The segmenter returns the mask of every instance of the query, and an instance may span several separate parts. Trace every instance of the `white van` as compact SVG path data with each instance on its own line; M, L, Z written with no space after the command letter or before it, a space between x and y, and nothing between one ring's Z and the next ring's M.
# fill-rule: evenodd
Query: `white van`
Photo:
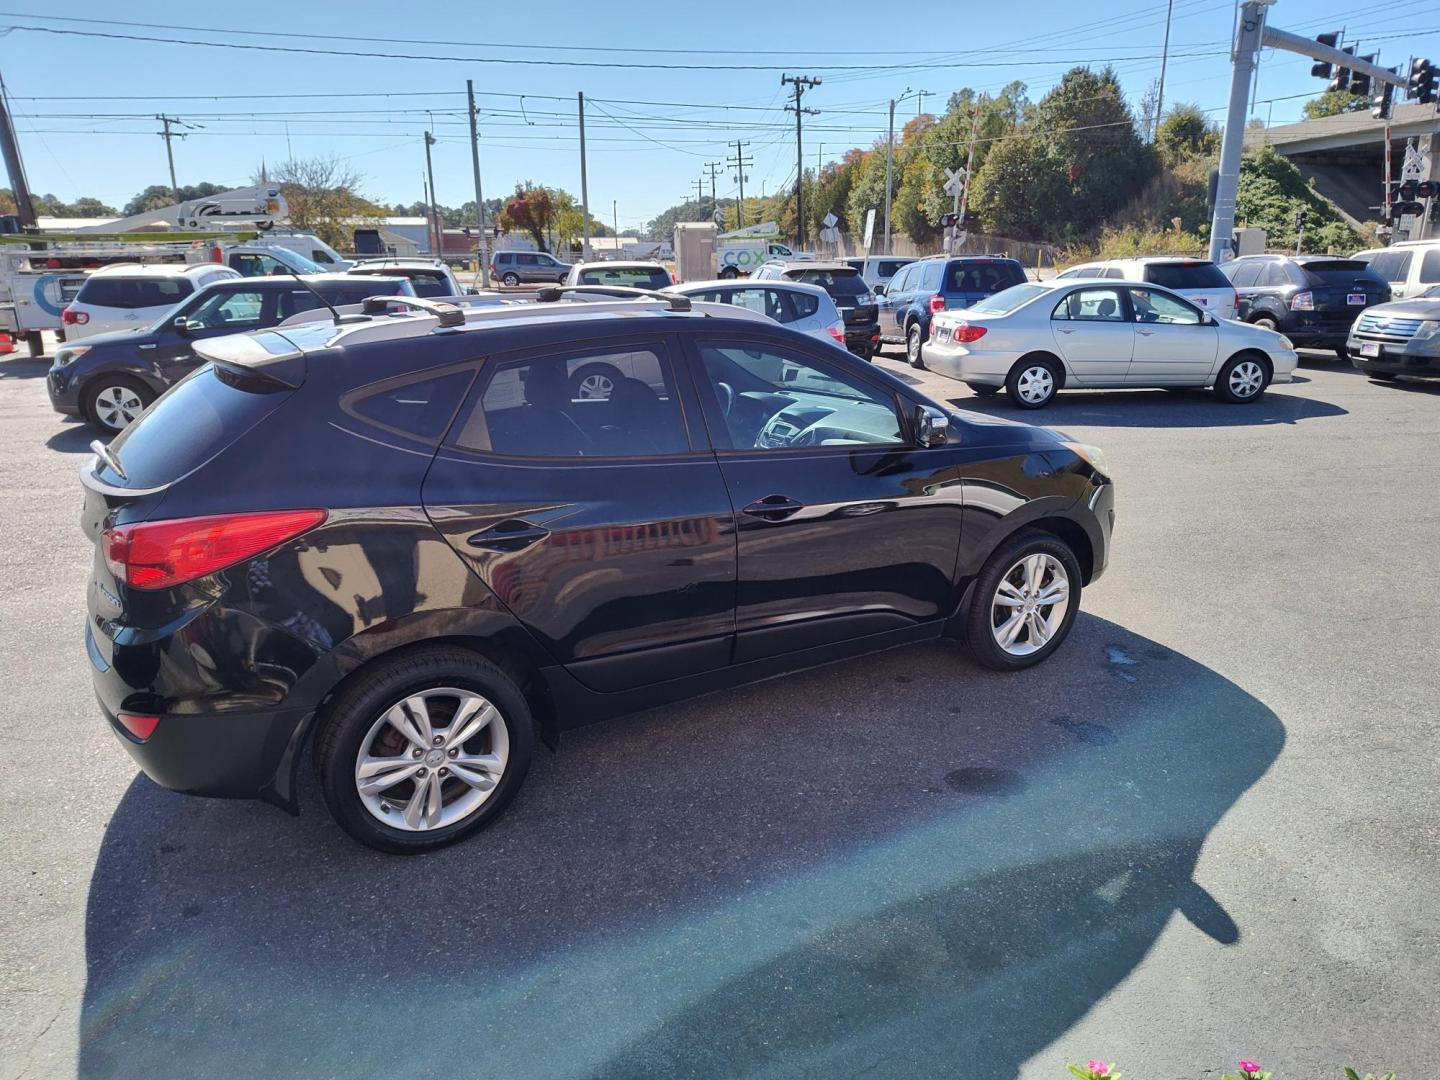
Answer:
M355 260L347 259L317 236L313 234L269 232L263 235L259 243L264 245L283 248L298 253L319 266L321 270L338 272L346 270L355 265Z
M1440 239L1399 242L1387 248L1372 249L1356 253L1352 258L1368 263L1375 272L1389 283L1395 300L1417 297L1433 286L1440 283Z
M1139 257L1099 261L1069 268L1056 276L1060 279L1085 278L1104 278L1150 283L1170 289L1221 319L1236 319L1238 299L1232 284L1214 263L1205 259L1182 257Z
M860 271L862 278L873 291L877 285L888 285L889 281L905 266L918 260L912 257L883 256L845 257L844 262Z

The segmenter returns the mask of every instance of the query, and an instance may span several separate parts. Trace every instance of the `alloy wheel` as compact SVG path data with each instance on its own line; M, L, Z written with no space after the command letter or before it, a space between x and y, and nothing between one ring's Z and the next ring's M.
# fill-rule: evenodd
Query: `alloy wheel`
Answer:
M583 400L608 400L614 388L614 383L610 376L600 373L592 373L580 381L577 386L576 398Z
M121 431L135 420L144 409L144 403L134 389L123 384L102 388L95 398L95 414L104 426L113 431Z
M1052 372L1043 365L1034 365L1022 371L1017 381L1017 389L1021 399L1030 404L1044 403L1053 393L1055 380Z
M1228 385L1231 392L1236 398L1245 399L1252 397L1262 389L1264 381L1264 370L1258 362L1251 360L1245 360L1235 365L1228 376Z
M1027 555L1019 560L1002 576L992 599L990 624L993 637L1001 649L1012 656L1027 656L1046 646L1062 627L1070 604L1070 580L1064 565L1052 555L1042 552Z
M486 697L472 691L453 687L437 687L410 695L383 712L362 739L355 766L355 784L363 806L373 817L389 827L402 831L423 832L452 826L474 815L494 793L504 774L509 756L509 732L502 714Z

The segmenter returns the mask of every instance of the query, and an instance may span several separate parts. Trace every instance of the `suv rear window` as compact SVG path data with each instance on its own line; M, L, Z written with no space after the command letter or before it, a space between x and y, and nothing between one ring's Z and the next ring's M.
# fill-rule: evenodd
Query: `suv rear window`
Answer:
M185 278L127 277L107 276L88 278L76 296L76 302L82 304L123 309L134 309L172 306L193 293L193 285Z
M822 287L834 298L855 298L864 296L871 291L860 274L852 269L845 270L835 269L806 269L789 272L786 276L791 280Z
M595 268L582 271L578 276L578 283L586 285L603 285L655 289L665 288L672 284L670 275L662 269L633 268L617 267L615 268Z
M1300 264L1300 268L1311 284L1350 284L1356 278L1361 276L1377 278L1369 265L1361 260L1347 259L1312 261Z
M1143 269L1144 281L1174 290L1201 289L1231 289L1231 283L1215 264L1207 262L1146 263Z
M991 294L1024 282L1024 274L1013 263L995 261L982 263L968 262L951 263L947 271L945 292L981 293Z
M266 392L240 388L220 378L213 367L206 365L173 387L148 409L141 419L125 428L110 445L127 473L126 486L142 488L168 484L199 467L235 440L288 397L290 391Z

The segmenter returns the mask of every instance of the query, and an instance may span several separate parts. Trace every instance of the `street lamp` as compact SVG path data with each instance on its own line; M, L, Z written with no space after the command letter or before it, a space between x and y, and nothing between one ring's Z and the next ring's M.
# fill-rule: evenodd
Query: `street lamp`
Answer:
M910 96L924 96L930 92L922 90L912 90L908 87L898 98L890 100L886 164L886 193L884 211L884 254L892 254L891 207L893 200L893 162L894 140L894 119L896 106Z

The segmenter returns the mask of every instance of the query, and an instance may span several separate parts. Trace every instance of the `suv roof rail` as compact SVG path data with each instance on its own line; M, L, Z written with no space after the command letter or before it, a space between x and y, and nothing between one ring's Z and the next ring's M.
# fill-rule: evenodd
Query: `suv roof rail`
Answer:
M436 317L441 328L465 326L465 310L458 306L425 298L390 295L367 298L363 303L362 313L368 315L386 314L392 304L412 309Z
M543 287L537 293L537 300L541 302L555 302L561 300L566 293L587 292L618 296L622 298L652 299L668 302L670 310L683 312L690 311L692 306L690 298L682 294L650 289L623 286L593 285L580 284Z

